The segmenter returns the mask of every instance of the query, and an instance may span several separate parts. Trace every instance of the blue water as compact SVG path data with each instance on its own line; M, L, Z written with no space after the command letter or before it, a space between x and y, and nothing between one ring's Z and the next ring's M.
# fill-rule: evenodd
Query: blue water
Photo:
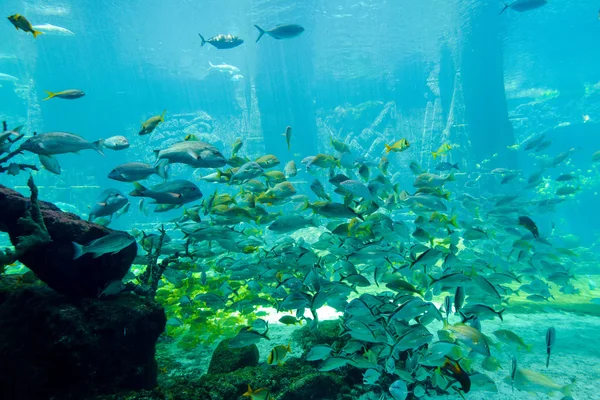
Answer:
M239 154L254 159L265 154L275 154L281 162L279 169L294 159L300 172L293 181L299 192L317 200L308 187L314 178L300 165L302 158L320 153L334 153L329 140L332 136L376 166L383 154L383 144L405 138L412 144L407 152L390 155L390 177L411 193L414 177L408 167L412 160L433 172L438 162L430 154L446 141L455 145L444 161L459 163L464 177L448 188L456 198L465 192L485 198L510 193L529 200L557 199L555 178L567 172L579 176L580 191L550 209L538 209L533 216L543 236L565 235L564 247L583 247L593 258L598 254L598 199L600 163L592 164L592 154L600 149L600 75L598 49L600 26L597 2L556 0L538 9L520 13L510 9L501 14L501 1L470 0L400 1L381 0L283 1L214 0L204 1L29 1L4 0L0 6L5 16L21 12L35 25L50 24L73 31L73 37L46 33L37 38L16 29L6 20L0 24L0 71L17 79L0 78L0 119L12 127L24 124L24 134L58 131L73 132L91 141L124 134L132 145L126 150L57 155L63 171L59 177L41 169L33 174L42 198L86 218L97 196L106 188L116 188L128 195L133 185L108 179L107 174L118 164L136 161L154 164L154 152L191 134L218 147L227 158L237 137L245 142ZM181 210L147 216L137 208L138 198L131 198L131 211L109 225L114 229L153 229L181 215ZM575 147L567 161L545 169L541 185L525 190L523 182L499 186L494 167L516 170L525 181L556 155ZM265 35L257 44L255 24L268 29L284 22L302 25L306 32L295 38L279 41ZM195 170L185 165L170 166L170 179L188 179L197 184L207 199L217 186L198 179L213 170ZM244 44L234 49L220 50L200 43L199 32L206 38L222 33L242 37ZM56 91L79 88L87 94L79 100L43 99L45 90ZM142 122L166 109L165 121L151 135L137 136ZM0 183L26 193L27 172L13 177L0 173ZM524 142L544 134L552 145L538 153L523 151ZM210 64L228 64L240 70L234 74L209 68ZM282 134L288 125L293 127L292 148L289 152ZM35 155L25 153L14 160L40 165ZM220 185L221 192L238 193L240 188ZM162 182L156 175L143 183L148 186ZM476 181L475 187L464 187L466 181Z

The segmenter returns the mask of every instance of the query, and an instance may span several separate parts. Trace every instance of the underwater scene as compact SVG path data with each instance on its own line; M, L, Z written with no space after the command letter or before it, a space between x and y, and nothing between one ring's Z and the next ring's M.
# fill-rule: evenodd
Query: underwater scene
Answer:
M172 1L2 0L0 7L6 19L0 25L0 390L0 399L13 400L211 400L600 399L600 74L597 44L600 33L600 4L589 0L287 0L176 0Z

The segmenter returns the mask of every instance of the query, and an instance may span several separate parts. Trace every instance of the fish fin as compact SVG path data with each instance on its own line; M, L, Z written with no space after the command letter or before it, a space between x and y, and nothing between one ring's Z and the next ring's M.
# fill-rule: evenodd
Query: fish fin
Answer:
M194 152L191 150L189 148L186 152L193 158L196 160L198 160L199 156Z
M451 172L446 178L446 181L455 181L456 179L454 173L455 172Z
M449 223L453 226L457 228L460 228L457 222L457 215L455 215L450 219Z
M265 31L257 25L253 25L259 30L259 35L256 40L255 43L259 41L265 33Z
M437 158L438 154L436 152L432 152L433 159L435 160Z
M156 172L158 176L165 180L167 180L167 172L168 162L159 162L156 167Z
M503 3L504 7L503 8L500 12L499 14L505 13L503 12L508 8L509 8L510 5L505 3Z
M566 396L570 396L571 395L571 391L574 389L576 382L577 381L573 378L572 382L562 387L560 390L561 393Z
M104 207L108 204L105 202L104 202L97 203L101 206Z
M44 34L42 33L44 32L33 30L32 30L32 32L35 39L38 35Z
M170 192L167 194L174 198L181 198L182 196L181 194L172 192Z
M104 146L104 140L101 139L92 143L94 145L93 149L99 153L104 156L104 154L102 150Z
M48 91L45 91L45 93L49 96L45 98L42 100L44 101L48 100L56 96L56 94L52 92Z
M98 258L104 254L105 253L92 253L92 257L95 259Z
M20 132L24 126L25 125L20 125L22 126L19 126L13 129L14 132L20 133Z
M80 258L85 253L83 245L81 245L75 242L72 242L74 250L74 253L73 260Z
M198 34L201 39L201 47L205 45L206 42L203 36L199 33Z
M214 67L215 69L215 65L213 64L211 64L213 63L209 61L209 70L213 69Z
M138 182L133 182L133 184L135 188L130 194L130 196L142 196L149 190Z
M164 117L166 113L166 109L165 108L160 116L160 121L163 122L164 122Z
M392 149L392 147L387 144L384 144L386 151L385 149L387 155L388 154L389 154Z

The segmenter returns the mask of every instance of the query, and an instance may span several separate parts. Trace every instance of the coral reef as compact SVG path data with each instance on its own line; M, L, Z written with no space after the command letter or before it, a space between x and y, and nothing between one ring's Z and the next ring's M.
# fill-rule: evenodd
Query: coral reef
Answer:
M56 291L67 295L95 297L111 282L122 279L129 269L137 253L137 244L133 243L116 254L106 254L94 259L90 254L73 261L73 242L84 244L111 233L110 229L82 220L75 215L63 212L53 204L37 200L37 190L31 177L28 184L33 194L30 199L7 187L0 185L0 230L8 233L12 244L15 246L15 252L4 255L0 261L4 264L17 260L35 272L38 277Z
M130 294L113 297L100 301L93 299L73 299L59 294L39 284L25 284L10 276L3 276L0 280L0 327L0 398L17 400L56 399L82 399L101 393L113 393L125 390L149 389L156 385L157 367L154 357L156 340L167 324L164 309L153 301Z

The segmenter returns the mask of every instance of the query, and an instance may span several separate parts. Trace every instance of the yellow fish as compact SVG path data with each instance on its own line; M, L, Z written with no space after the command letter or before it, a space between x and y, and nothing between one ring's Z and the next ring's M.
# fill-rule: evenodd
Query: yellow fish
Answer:
M394 152L402 152L409 148L410 144L407 140L403 138L396 142L392 145L385 144L386 151L386 155L393 151Z
M16 14L8 17L9 21L14 25L17 30L21 29L26 32L31 32L35 38L44 32L34 30L30 22L23 16L19 14Z
M248 386L248 390L241 396L246 397L250 397L251 400L266 400L270 398L269 393L269 391L265 388L261 388L253 390L249 384Z
M449 143L445 143L440 146L440 147L436 152L432 152L433 158L435 159L439 156L443 155L452 149L452 145L448 144Z

